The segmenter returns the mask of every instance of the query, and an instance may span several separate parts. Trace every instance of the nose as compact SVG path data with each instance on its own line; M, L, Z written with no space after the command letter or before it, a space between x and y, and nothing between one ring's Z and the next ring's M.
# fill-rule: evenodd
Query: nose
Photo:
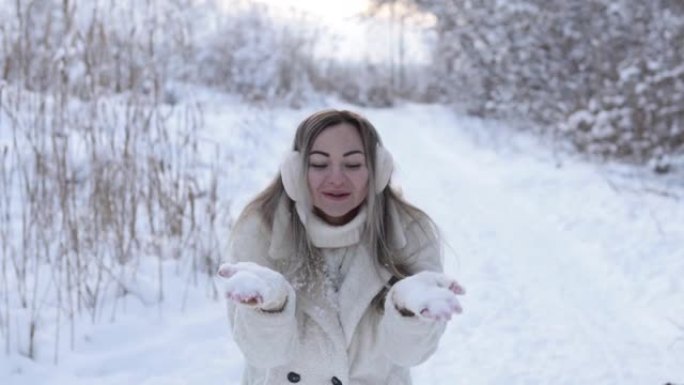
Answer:
M346 176L343 171L341 167L331 167L331 170L327 180L329 184L331 184L335 186L338 186L343 184L346 178Z

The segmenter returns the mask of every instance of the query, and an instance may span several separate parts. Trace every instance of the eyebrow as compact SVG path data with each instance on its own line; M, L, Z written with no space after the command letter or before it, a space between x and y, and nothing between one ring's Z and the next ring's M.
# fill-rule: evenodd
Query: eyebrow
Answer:
M364 155L363 151L357 150L351 150L353 151L349 151L343 154L343 158L344 157L350 156L356 154L360 154ZM330 154L322 151L311 151L309 155L316 155L314 154L322 155L328 157L330 156Z

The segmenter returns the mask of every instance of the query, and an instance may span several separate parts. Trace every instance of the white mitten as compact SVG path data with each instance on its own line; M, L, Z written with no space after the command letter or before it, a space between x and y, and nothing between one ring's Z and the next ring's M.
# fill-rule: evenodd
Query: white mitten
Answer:
M419 315L425 318L437 320L450 320L453 313L461 313L462 309L456 296L465 294L465 289L455 281L443 274L429 271L424 271L401 280L394 285L392 289L392 300L395 306L402 314L412 315Z
M281 274L273 270L251 262L240 262L235 264L227 263L223 264L219 267L218 276L224 278L219 281L227 298L239 304L257 308L261 310L276 312L283 309L287 300L289 284Z

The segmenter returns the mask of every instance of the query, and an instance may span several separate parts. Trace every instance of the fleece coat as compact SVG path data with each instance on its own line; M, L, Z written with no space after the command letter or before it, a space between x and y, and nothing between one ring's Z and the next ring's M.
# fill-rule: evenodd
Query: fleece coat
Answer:
M282 196L271 227L255 212L243 217L233 230L230 262L253 262L282 273L289 283L287 300L282 311L274 313L228 302L228 311L234 339L244 355L246 363L242 385L282 385L296 383L303 385L411 385L409 367L422 363L436 350L439 339L445 330L446 322L402 315L394 305L390 288L383 313L371 301L388 283L391 277L389 271L375 262L363 241L365 210L346 226L332 227L321 221L312 221L306 226L315 246L319 247L325 258L344 256L338 272L343 275L337 285L302 284L301 274L285 268L298 259L290 224L292 212L288 208L288 199ZM426 236L422 229L428 222L413 219L390 204L390 245L405 259L399 262L413 274L425 270L439 272L443 271L440 247L436 239Z

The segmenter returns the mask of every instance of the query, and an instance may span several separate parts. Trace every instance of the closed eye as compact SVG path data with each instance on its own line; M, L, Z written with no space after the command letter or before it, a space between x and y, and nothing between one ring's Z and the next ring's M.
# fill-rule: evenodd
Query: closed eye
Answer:
M323 169L327 167L327 164L315 164L311 163L309 166L312 168L317 169Z
M359 164L349 164L345 166L347 167L345 168L352 169L358 169L363 165Z

